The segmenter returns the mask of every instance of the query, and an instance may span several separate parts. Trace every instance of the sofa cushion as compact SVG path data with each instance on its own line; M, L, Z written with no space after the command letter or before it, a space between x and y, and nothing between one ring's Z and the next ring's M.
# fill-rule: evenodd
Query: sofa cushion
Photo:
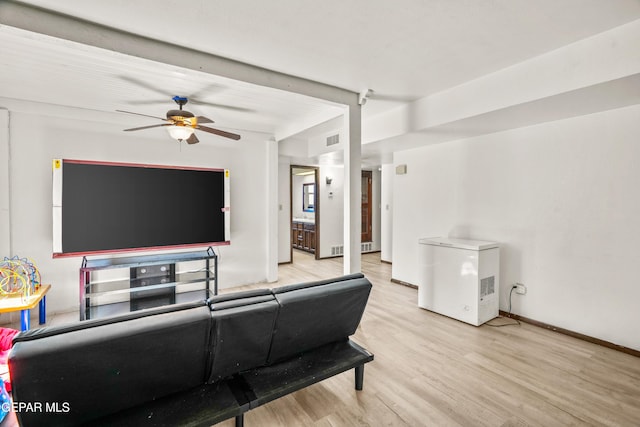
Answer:
M243 291L234 292L226 294L217 295L209 298L207 302L210 306L218 304L227 301L238 301L247 298L262 296L267 296L272 295L272 291L270 289L266 289L258 289Z
M345 371L365 364L373 360L373 355L349 339L344 341L333 342L303 353L296 357L292 357L271 365L257 368L242 374L242 379L250 392L250 405L252 409L276 399L304 388Z
M279 294L302 289L325 285L338 282L356 279L365 277L362 273L353 273L353 274L341 276L336 278L325 279L317 281L300 283L288 285L273 289L272 292L274 294Z
M195 308L175 309L159 313L155 310L109 319L83 322L70 326L46 328L16 337L9 359L15 401L29 403L56 404L69 412L23 411L17 414L22 425L65 425L81 423L200 385L205 381L208 353L208 341L210 334L210 316L208 307L203 305Z
M252 291L226 295L221 298L215 297L210 300L210 304L212 323L211 348L211 363L209 377L209 382L213 382L245 370L265 365L271 343L275 319L279 306L271 292L267 291Z
M280 306L275 326L268 363L273 363L329 343L347 339L350 335L354 334L363 314L371 288L371 283L361 275L353 275L334 279L291 286L274 290L274 294Z

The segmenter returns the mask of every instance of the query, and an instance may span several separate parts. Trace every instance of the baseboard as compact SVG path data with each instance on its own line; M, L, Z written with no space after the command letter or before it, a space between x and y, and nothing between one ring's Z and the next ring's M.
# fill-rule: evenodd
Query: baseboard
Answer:
M383 263L390 264L391 266L392 262L391 261L383 260L381 258L381 262Z
M344 256L342 255L330 255L328 256L320 257L319 260L323 260L337 258L341 258Z
M555 326L519 315L500 310L499 312L501 316L513 318L532 325L550 330L579 339L622 352L636 357L640 357L640 351L632 349L590 336Z
M500 310L499 314L505 317L513 318L526 323L576 338L585 341L628 354L636 357L640 357L640 351L619 345L600 339L562 328L512 313L510 313ZM397 279L391 278L391 282L412 288L417 289L417 286Z
M325 256L318 259L326 259L339 258L343 258L343 257L342 253L341 255L333 255ZM361 255L366 255L371 254L378 253L381 251L379 250L374 250L376 251L365 252L361 252Z
M415 289L418 289L418 286L410 283L391 278L390 281L393 283L399 284L405 286Z

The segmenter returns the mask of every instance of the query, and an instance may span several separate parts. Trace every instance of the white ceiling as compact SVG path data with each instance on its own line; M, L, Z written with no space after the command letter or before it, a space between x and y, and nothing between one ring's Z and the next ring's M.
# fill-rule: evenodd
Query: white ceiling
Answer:
M181 3L165 0L117 0L88 2L81 0L33 0L23 2L144 36L186 46L209 53L357 92L369 88L375 91L363 110L365 119L395 107L400 103L418 99L640 18L640 0L401 0L396 2L364 0L310 2L297 0L279 0L274 2L221 0ZM188 110L213 118L219 128L234 131L250 130L273 134L293 121L320 122L338 114L340 109L324 101L102 50L6 27L0 25L0 96L113 112L116 108L162 117L167 110L175 106L170 98L175 95L192 96L215 106L190 104ZM149 123L143 118L128 116L122 119L123 126Z
M216 127L239 132L250 131L274 134L279 126L309 117L325 118L326 114L340 115L341 109L316 99L165 64L159 63L4 26L0 28L0 42L4 46L0 60L0 96L11 98L110 112L120 109L163 118L167 110L179 108L171 99L176 95L189 97L190 101L185 108L192 112L209 117L216 122ZM126 127L156 123L151 119L137 116L114 113L120 116L115 118Z

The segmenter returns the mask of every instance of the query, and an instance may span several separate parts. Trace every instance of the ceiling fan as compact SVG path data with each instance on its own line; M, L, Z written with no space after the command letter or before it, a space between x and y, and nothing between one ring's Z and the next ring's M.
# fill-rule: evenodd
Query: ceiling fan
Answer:
M169 110L166 114L166 118L157 117L144 114L121 110L115 111L131 114L154 118L167 122L167 123L124 129L124 131L135 131L158 127L166 127L171 137L179 141L185 141L189 144L194 144L200 141L194 133L195 129L235 140L241 139L240 135L209 127L201 126L200 123L214 123L214 121L204 116L196 116L192 113L181 108L188 102L188 97L175 96L172 98L179 106L179 110Z

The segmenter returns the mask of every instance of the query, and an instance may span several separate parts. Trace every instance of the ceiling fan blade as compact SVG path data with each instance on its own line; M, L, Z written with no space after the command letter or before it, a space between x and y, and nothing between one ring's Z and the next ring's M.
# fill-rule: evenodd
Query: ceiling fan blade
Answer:
M164 99L142 100L124 101L128 104L133 105L152 105L167 104L167 99L166 98Z
M195 128L203 131L221 136L235 140L239 140L241 137L240 135L224 131L217 129L201 126L200 127L199 125Z
M222 91L226 88L225 87L219 84L215 83L210 83L203 87L202 87L194 93L190 93L187 97L191 100L192 97L198 98L196 97L201 96L204 94L210 94L214 92L218 92Z
M196 133L192 134L191 135L186 141L188 144L195 144L199 142L199 140L195 134Z
M134 131L146 129L159 127L170 126L173 124L171 123L165 123L167 124L162 124L146 126L138 127L134 128L124 129L124 131Z
M143 116L152 118L164 121L168 121L168 119L164 118L162 118L145 114L133 112L122 110L116 110L114 111L125 113Z
M214 121L206 117L202 116L197 116L196 118L198 123L214 123Z
M120 75L117 77L127 82L154 92L165 97L170 97L170 93L164 89L155 86L145 81L130 76ZM196 98L206 93L219 92L225 89L225 87L216 83L210 83L198 90L197 92L186 95L190 102L197 101L196 99L192 99L192 97ZM127 102L133 105L138 104L138 105L151 104L158 104L166 102L166 98L162 100L156 101L146 101L142 100L136 101ZM207 104L203 102L202 105L210 105L224 108L224 105L214 104Z
M243 112L253 112L254 110L242 107L238 107L230 105L220 104L203 101L199 100L196 98L189 98L189 102L195 105L205 106L234 111Z
M120 75L118 78L138 86L149 90L161 95L168 96L165 90L156 87L144 81L128 76L124 75Z

